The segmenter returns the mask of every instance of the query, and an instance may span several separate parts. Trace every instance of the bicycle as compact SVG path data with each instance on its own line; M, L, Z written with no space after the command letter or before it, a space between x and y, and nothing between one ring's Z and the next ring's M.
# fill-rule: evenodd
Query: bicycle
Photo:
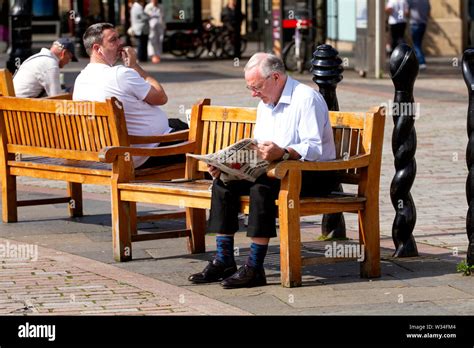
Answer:
M169 52L175 56L179 57L184 56L189 59L198 59L207 50L209 57L219 58L223 56L222 33L222 27L218 27L212 24L212 18L202 20L202 26L196 30L178 31L169 36L168 40Z
M198 28L193 30L177 31L170 35L165 35L164 45L171 54L177 57L184 56L189 59L198 59L206 50L209 57L218 58L222 58L235 57L234 50L234 32L223 26L216 26L212 24L212 17L202 21L202 25ZM247 46L247 39L242 37L240 53L243 54Z
M185 56L191 59L197 58L201 53L197 50L201 45L201 40L196 30L189 30L184 32L180 31L175 32L168 37L168 49L171 54L177 57Z
M232 58L237 56L234 53L234 43L235 41L234 32L230 30L224 30L222 33L221 38L223 54L223 57L228 57ZM242 55L245 51L247 47L247 39L243 37L241 37L240 42L240 55Z
M283 61L287 70L290 71L297 71L301 73L306 69L307 61L308 43L307 34L312 24L310 19L296 18L294 29L295 28L294 40L290 42L284 47L283 52Z

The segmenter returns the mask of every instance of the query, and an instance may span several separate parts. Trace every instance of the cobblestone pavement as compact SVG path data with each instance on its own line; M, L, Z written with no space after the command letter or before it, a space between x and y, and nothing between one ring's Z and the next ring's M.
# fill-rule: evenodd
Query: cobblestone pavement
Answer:
M85 258L41 247L28 253L20 253L23 244L0 238L0 244L6 252L0 260L0 315L12 314L17 315L168 315L242 315L246 312L187 290L178 288L163 282Z

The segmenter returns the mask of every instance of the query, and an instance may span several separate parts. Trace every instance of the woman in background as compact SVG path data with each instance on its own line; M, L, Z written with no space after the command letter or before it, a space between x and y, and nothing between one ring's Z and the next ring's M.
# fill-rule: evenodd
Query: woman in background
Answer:
M158 0L151 0L151 2L145 6L145 12L149 17L149 21L150 31L148 45L148 54L151 58L152 63L156 64L160 62L162 51L165 26L163 9L158 2Z

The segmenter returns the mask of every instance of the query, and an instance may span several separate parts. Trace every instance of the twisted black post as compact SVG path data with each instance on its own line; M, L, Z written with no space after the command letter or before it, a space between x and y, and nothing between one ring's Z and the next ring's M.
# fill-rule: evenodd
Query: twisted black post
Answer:
M15 1L10 11L11 35L11 53L6 65L8 70L13 74L18 69L22 62L32 55L32 2L27 0L15 0Z
M474 179L474 121L474 78L473 74L474 70L474 49L469 49L464 52L462 66L464 79L467 86L469 97L469 101L467 123L468 143L466 151L466 161L469 173L468 174L466 184L466 190L467 202L469 206L466 219L466 227L469 243L467 253L467 261L469 265L474 265Z
M415 121L413 89L419 66L414 50L406 44L401 44L395 48L390 59L390 72L395 91L393 114L394 127L392 137L392 150L394 155L396 172L391 184L390 191L391 200L396 213L392 229L392 236L396 250L393 257L409 257L418 255L416 243L412 233L416 222L416 209L410 191L416 176L416 162L414 157L416 150L416 132L414 126Z
M338 51L329 45L324 44L317 47L313 54L312 65L313 80L318 86L320 92L324 98L330 111L339 111L339 107L336 92L337 84L343 79L342 72L343 72L342 61L338 55ZM346 238L345 220L342 213L336 213L334 214L324 214L322 222L322 235L326 238ZM338 192L343 192L342 185L339 185Z

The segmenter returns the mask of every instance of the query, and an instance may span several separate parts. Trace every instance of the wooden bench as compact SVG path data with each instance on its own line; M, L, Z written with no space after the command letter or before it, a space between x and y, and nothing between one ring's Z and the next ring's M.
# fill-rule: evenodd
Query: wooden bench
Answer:
M13 79L13 78L9 70L5 69L0 69L0 95L6 96L10 96L14 97L16 96L14 88ZM43 98L45 99L64 99L71 100L72 98L72 94L68 93L47 97Z
M281 180L281 188L277 202L279 213L281 276L282 286L289 287L301 285L301 267L316 262L301 257L300 216L343 212L358 213L360 242L365 247L365 259L361 264L360 272L362 277L380 277L379 224L379 185L384 128L383 108L374 108L365 113L330 112L330 120L334 131L337 155L337 160L325 162L304 162L291 160L272 163L268 170L267 175ZM186 229L180 231L184 237L188 237L189 243L200 249L204 249L205 219L205 209L210 209L211 195L210 188L212 181L203 179L208 167L203 163L188 157L186 165L186 182L140 182L127 180L117 171L123 164L126 151L119 148L107 148L101 155L102 161L114 163L114 194L113 237L116 241L116 258L122 261L130 260L133 255L123 252L130 250L132 238L131 227L129 221L130 207L137 202L155 203L186 207ZM193 107L190 132L190 141L195 143L194 153L205 154L215 152L241 139L252 136L256 117L256 109L231 107L210 106L210 101L206 99ZM301 170L337 171L340 182L357 186L357 194L349 194L320 198L300 198ZM249 208L249 197L242 197L241 212L248 213Z
M147 144L145 143L185 141L180 144L153 148L134 148L134 151L143 156L162 156L187 153L194 150L194 142L187 141L189 130L153 137L128 136L122 105L115 97L103 102L80 102L64 100L54 100L8 97L0 97L0 172L2 188L2 222L16 222L18 218L17 207L68 202L70 215L76 217L83 215L82 192L82 184L112 185L112 165L101 162L99 158L101 149L111 146L128 148L132 144ZM67 197L22 201L17 200L16 180L17 176L22 176L63 181L67 182ZM114 172L120 172L121 177L138 180L167 180L184 177L185 163L166 165L134 171L131 154L119 168L114 168ZM131 216L134 231L136 234L136 207L133 205ZM158 218L184 217L184 212L154 217ZM151 220L150 216L138 217L138 221L142 220Z

